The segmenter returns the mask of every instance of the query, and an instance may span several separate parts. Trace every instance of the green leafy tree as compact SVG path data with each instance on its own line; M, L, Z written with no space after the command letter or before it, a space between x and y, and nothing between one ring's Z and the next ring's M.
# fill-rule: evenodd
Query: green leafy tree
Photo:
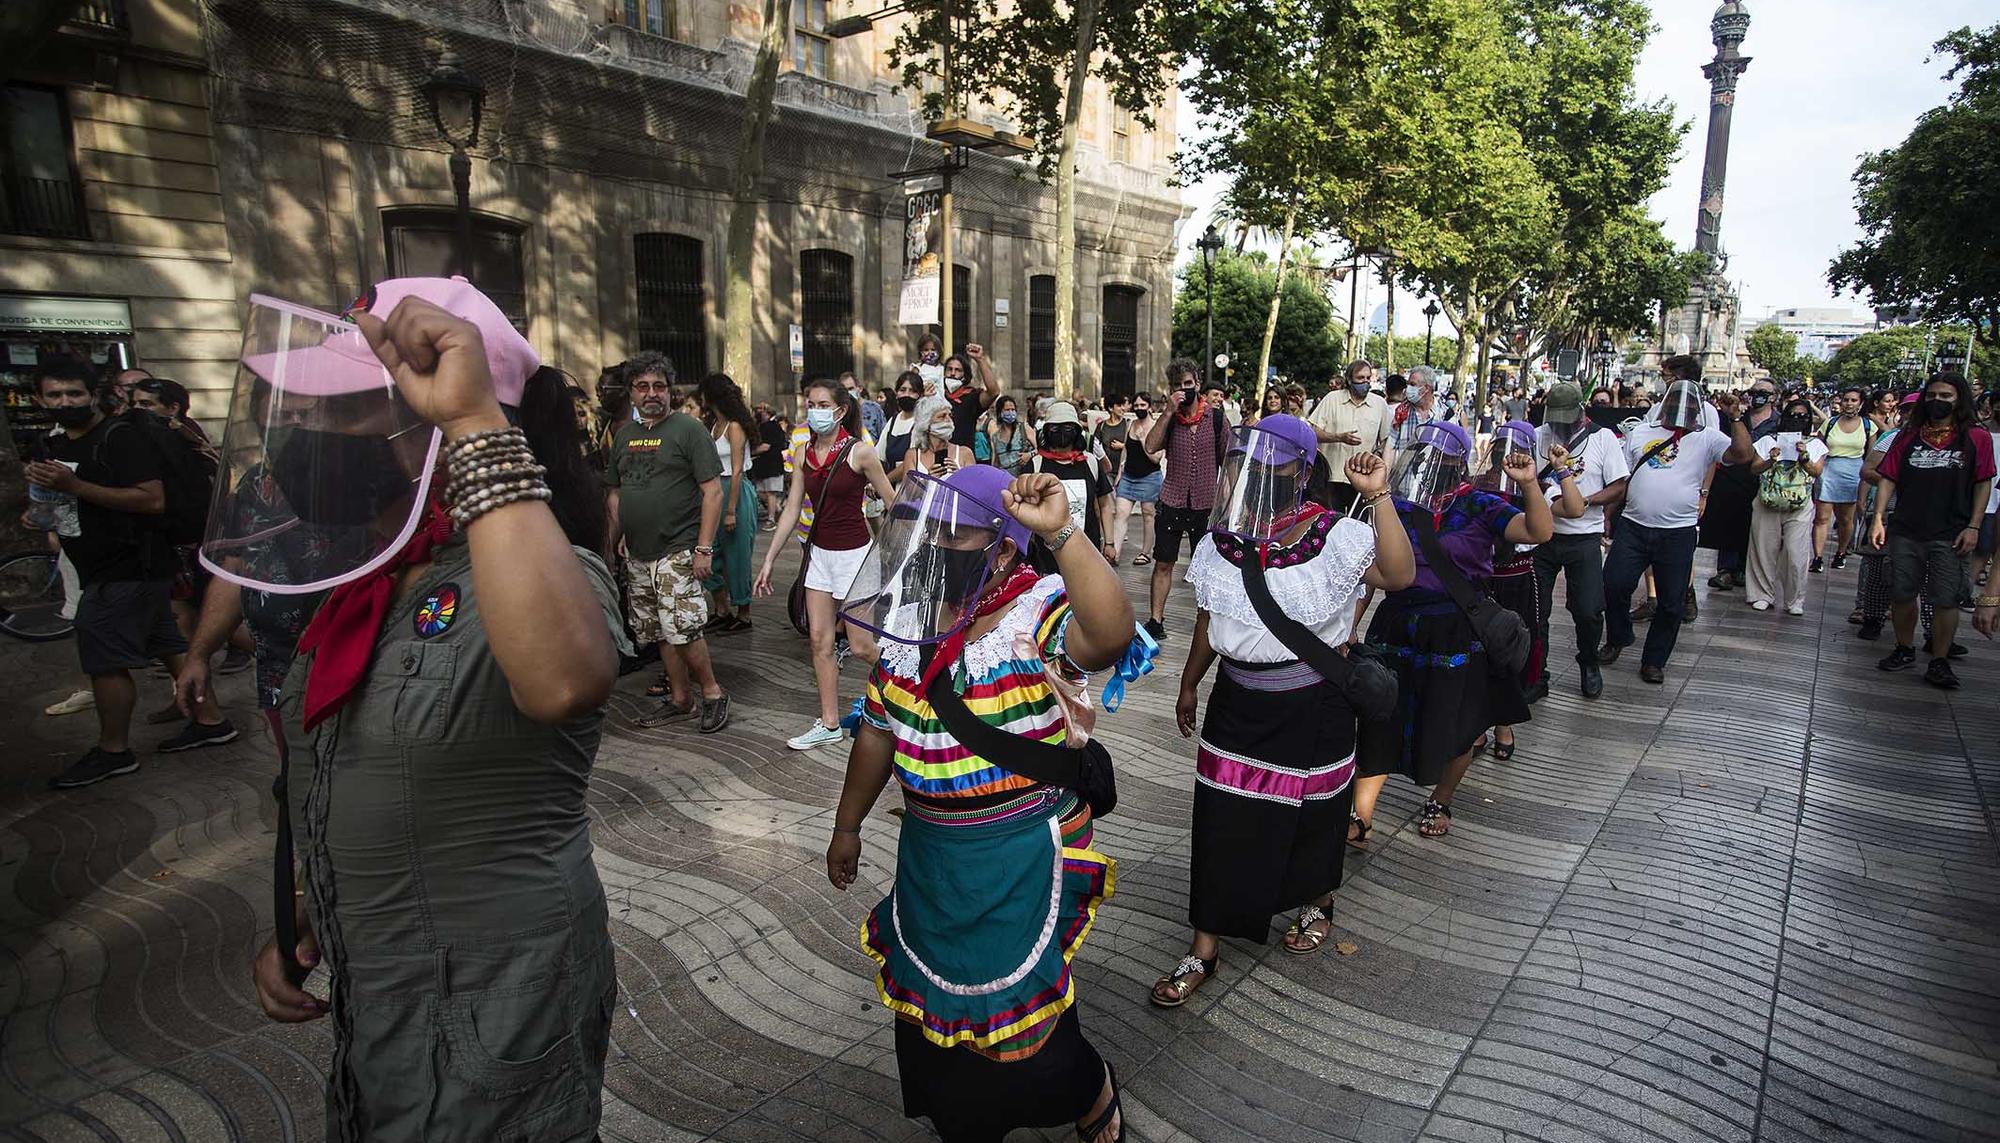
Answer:
M1766 322L1753 329L1745 338L1745 350L1753 363L1769 372L1775 380L1789 381L1803 375L1803 368L1799 360L1797 336L1773 322Z
M1036 143L1035 161L1043 178L1055 181L1057 201L1055 286L1056 392L1065 397L1073 394L1076 353L1074 326L1077 150L1088 79L1099 77L1117 104L1129 109L1144 127L1154 126L1150 112L1165 92L1176 67L1165 0L1078 0L1066 5L1050 0L942 0L914 8L889 48L889 60L907 88L924 92L923 105L928 117L963 114L968 103L966 75L977 77L980 101L1007 116ZM940 44L951 38L953 76L943 76Z
M1926 326L1896 326L1858 336L1839 349L1815 374L1845 385L1876 387L1913 388L1921 377L1928 340L1932 372L1939 369L1937 348L1945 344L1963 346L1971 327L1962 325L1937 327L1935 333L1927 336ZM1976 378L2000 378L2000 350L1981 339L1973 344L1971 372ZM1915 361L1914 369L1905 365L1906 359Z
M1257 398L1257 362L1246 352L1262 341L1278 275L1270 259L1261 252L1238 255L1224 249L1214 264L1214 344L1218 353L1226 346L1234 353L1232 384L1245 401ZM1341 368L1340 347L1346 332L1334 321L1330 302L1302 276L1288 274L1268 364L1290 380L1311 386L1324 386ZM1208 311L1206 277L1198 260L1184 266L1174 304L1172 340L1174 355L1199 361L1203 359Z
M1864 157L1855 175L1857 211L1865 238L1832 261L1827 280L1837 289L1864 289L1878 308L1911 308L1932 318L1963 322L1977 329L1982 344L2000 349L2000 24L1979 33L1964 27L1936 43L1934 50L1956 60L1945 75L1962 83L1945 105L1925 112L1900 146Z
M1222 174L1231 180L1227 200L1233 218L1281 233L1278 275L1286 275L1295 238L1336 234L1348 244L1402 254L1465 241L1459 233L1431 226L1424 207L1438 183L1452 180L1467 151L1479 145L1477 131L1492 98L1492 69L1502 63L1497 25L1483 0L1196 0L1180 25L1181 42L1198 64L1182 90L1214 132L1180 156L1184 177ZM1287 291L1274 291L1266 318L1263 356L1270 357Z

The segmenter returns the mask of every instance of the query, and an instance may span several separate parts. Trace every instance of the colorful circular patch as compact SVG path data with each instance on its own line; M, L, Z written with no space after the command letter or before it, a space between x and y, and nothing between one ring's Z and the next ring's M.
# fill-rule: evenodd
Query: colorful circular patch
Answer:
M458 586L454 583L446 583L433 590L418 606L413 616L415 632L421 638L431 638L443 633L454 621L458 599Z

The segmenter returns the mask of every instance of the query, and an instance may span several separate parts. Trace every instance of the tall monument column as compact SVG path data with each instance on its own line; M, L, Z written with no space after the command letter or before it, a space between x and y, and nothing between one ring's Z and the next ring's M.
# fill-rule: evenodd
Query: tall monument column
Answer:
M1712 18L1711 26L1716 55L1702 70L1710 82L1711 95L1706 150L1697 227L1696 249L1713 257L1720 255L1721 221L1724 203L1732 113L1738 80L1752 60L1738 51L1752 20L1743 0L1726 0Z

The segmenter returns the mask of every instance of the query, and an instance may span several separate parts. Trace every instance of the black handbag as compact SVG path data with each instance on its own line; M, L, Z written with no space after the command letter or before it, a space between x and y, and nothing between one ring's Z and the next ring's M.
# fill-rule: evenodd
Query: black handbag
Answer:
M1470 622L1477 637L1485 649L1491 673L1499 677L1516 677L1527 663L1532 649L1532 632L1519 614L1476 592L1441 547L1431 518L1427 512L1417 511L1404 518L1417 536L1428 566L1441 582L1456 605Z
M1093 737L1080 748L1049 744L1009 733L982 720L964 704L946 670L939 670L924 694L927 702L954 738L978 756L1032 781L1073 790L1087 803L1094 818L1108 817L1116 808L1117 796L1112 759L1100 740Z
M1345 656L1322 641L1312 630L1284 613L1269 591L1264 568L1253 552L1247 552L1241 570L1245 592L1263 625L1296 657L1310 666L1321 678L1338 688L1359 719L1380 722L1394 713L1399 696L1397 675L1374 653L1358 645L1350 646Z

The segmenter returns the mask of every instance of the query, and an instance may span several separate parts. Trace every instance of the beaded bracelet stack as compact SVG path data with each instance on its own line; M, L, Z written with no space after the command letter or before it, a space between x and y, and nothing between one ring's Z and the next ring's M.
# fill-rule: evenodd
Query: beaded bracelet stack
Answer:
M549 501L553 494L545 479L546 469L537 463L522 431L517 426L466 435L444 447L445 482L444 492L453 523L462 530L479 517L501 506L525 500Z

